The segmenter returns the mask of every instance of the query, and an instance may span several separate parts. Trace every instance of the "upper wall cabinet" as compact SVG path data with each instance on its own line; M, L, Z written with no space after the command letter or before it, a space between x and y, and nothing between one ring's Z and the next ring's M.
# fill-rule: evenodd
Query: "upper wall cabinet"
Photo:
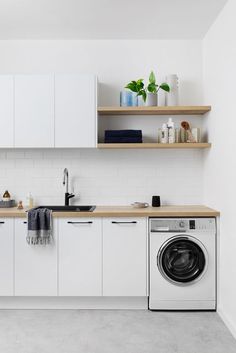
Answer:
M0 125L1 135L0 144L0 148L4 148L13 147L14 145L13 124L14 126L14 80L13 76L7 75L2 75L0 78Z
M96 116L97 112L96 95L96 77L92 75L61 74L63 75L55 75L55 147L96 147Z
M54 75L17 75L15 78L15 133L14 131L15 139L15 147L37 147L35 148L54 147Z

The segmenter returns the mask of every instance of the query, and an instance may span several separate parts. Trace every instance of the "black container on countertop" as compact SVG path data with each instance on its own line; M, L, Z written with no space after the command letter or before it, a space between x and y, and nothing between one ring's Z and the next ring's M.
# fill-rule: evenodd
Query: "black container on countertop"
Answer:
M160 196L153 196L152 199L152 207L160 207L161 205L161 203Z

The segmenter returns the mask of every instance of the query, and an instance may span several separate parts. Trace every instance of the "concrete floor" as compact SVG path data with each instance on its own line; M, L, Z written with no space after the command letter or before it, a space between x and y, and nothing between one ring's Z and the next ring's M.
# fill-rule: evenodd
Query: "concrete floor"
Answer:
M108 353L209 353L236 353L236 342L217 314L208 312L175 312L153 312L137 310L41 310L0 310L0 353Z

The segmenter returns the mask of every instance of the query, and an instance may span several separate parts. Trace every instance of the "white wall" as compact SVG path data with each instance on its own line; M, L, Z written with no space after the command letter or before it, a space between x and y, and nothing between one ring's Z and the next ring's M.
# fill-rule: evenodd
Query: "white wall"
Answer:
M152 69L157 73L157 78L159 82L164 79L166 74L171 73L177 73L181 81L180 91L181 103L186 104L202 103L202 66L201 62L202 50L200 40L186 41L157 40L150 41L146 40L140 41L139 40L127 41L116 40L112 41L92 40L83 41L75 40L60 40L50 41L32 40L21 41L8 40L4 41L0 41L0 73L24 73L67 72L89 72L98 74L101 87L100 105L119 104L119 91L129 80L141 77L146 78Z
M0 152L0 194L7 188L18 199L24 199L29 190L33 193L38 203L63 203L62 170L68 166L76 194L80 193L82 203L110 204L125 204L134 201L151 201L151 195L160 194L165 203L186 204L198 204L203 202L202 179L202 152L189 150L179 151L160 151L156 150L134 151L61 150L57 151L43 150L35 151L20 150L16 152L6 150ZM158 73L157 78L160 83L168 73L177 73L180 78L180 104L201 104L203 99L202 88L202 50L201 41L76 41L72 40L64 41L36 41L0 41L0 74L11 73L80 72L91 72L98 75L100 83L100 94L99 101L100 105L119 105L119 92L129 80L141 77L147 77L152 68ZM162 120L152 117L146 118L147 122L141 125L140 118L130 117L130 127L140 127L155 137ZM202 118L195 117L191 120L195 126L201 125ZM159 104L163 104L163 95L161 95Z
M213 109L206 121L209 132L209 138L213 145L211 150L206 153L204 164L205 180L205 203L221 211L220 257L220 278L219 309L229 325L234 331L236 336L236 271L235 260L236 238L235 230L236 170L236 160L235 156L236 148L236 136L235 132L236 126L235 106L236 98L236 23L235 18L236 8L236 4L235 0L229 0L222 12L204 39L204 76L205 98L206 102L212 104Z

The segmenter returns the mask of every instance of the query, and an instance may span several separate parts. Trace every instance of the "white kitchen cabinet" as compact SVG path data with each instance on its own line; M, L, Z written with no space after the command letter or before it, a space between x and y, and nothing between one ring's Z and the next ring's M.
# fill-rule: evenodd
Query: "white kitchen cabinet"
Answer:
M13 296L14 280L14 271L13 267L14 261L13 254L14 256L14 219L8 218L1 218L0 221L0 296Z
M96 122L97 111L96 96L97 92L96 88L97 82L95 75L67 74L62 74L60 75L55 75L55 147L96 147L96 142L97 138L96 133Z
M147 271L147 231L146 218L108 218L103 220L103 296L147 296L147 291L146 279Z
M74 218L72 219L59 219L59 272L59 296L102 296L102 223L100 218Z
M15 221L15 296L57 296L57 236L56 238L57 231L57 224L56 220L53 221L54 233L54 240L52 244L44 245L30 245L26 242L27 228L26 220L17 218Z
M43 147L54 147L54 75L15 75L15 147Z
M13 76L9 75L1 75L0 78L0 129L1 133L0 144L0 148L8 148L14 146L14 80Z

